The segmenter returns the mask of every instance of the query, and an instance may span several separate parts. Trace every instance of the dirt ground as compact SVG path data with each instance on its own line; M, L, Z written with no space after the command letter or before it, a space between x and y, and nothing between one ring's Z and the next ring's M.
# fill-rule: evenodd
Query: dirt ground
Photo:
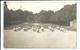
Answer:
M34 32L31 30L27 31L27 32L22 30L17 32L16 32L12 30L4 30L4 47L7 48L76 48L76 32L74 31L70 31L62 32L58 30L57 30L53 32L52 32L48 30L47 30L44 32L39 33L35 32Z

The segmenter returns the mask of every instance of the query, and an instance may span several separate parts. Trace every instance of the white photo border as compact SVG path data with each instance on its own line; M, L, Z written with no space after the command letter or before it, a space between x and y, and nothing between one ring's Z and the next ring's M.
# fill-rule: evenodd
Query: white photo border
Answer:
M4 33L4 1L1 1L1 50L27 50L30 48L27 48L23 49L25 48L22 49L18 48L20 49L16 48L12 49L10 48L11 49L8 48L4 48L4 35L3 37ZM77 16L76 14L77 18L77 48L75 49L66 49L69 50L75 50L80 49L80 1L55 1L55 2L71 2L76 2L77 4ZM39 48L39 50L55 50L54 48L50 48L42 49ZM37 48L33 48L31 49L29 50L37 50ZM55 49L57 50L63 50L65 49ZM40 2L45 2L43 1L37 1ZM49 2L54 2L53 0ZM48 2L48 1L47 0L47 2Z

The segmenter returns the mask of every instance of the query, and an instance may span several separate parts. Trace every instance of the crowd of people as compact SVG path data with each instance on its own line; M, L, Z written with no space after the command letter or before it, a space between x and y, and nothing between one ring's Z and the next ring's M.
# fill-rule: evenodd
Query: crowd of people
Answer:
M35 32L39 32L37 33L43 32L47 29L51 31L52 32L56 31L55 30L55 29L59 30L63 32L65 31L65 28L59 25L49 24L21 24L23 25L19 25L14 27L14 31L17 31L15 32L22 30L26 31L31 30Z

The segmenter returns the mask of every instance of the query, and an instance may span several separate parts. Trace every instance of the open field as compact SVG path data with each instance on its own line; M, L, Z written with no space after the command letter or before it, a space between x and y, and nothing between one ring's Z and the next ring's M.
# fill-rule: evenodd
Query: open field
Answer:
M14 28L9 30L5 29L7 30L4 30L4 47L7 48L76 48L76 31L70 31L66 29L63 30L65 31L60 31L59 29L55 29L59 27L57 26L58 27L54 28L54 31L53 32L48 29L44 29L43 33L42 31L38 32L33 31L33 28L29 29L28 31L24 31L24 29L25 27L21 29L18 31L14 31ZM48 28L50 28L49 26Z

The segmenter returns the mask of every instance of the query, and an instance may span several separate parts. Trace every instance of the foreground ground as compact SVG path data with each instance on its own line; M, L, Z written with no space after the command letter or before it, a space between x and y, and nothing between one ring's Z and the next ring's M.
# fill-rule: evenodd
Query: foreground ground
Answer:
M54 32L52 32L48 29L44 29L46 30L44 32L40 32L40 33L32 31L32 29L28 30L29 31L24 31L23 29L17 32L13 31L13 29L9 29L11 30L4 30L4 47L7 48L76 48L76 32L74 31L70 31L68 30L64 31L64 32L57 29L54 29Z

